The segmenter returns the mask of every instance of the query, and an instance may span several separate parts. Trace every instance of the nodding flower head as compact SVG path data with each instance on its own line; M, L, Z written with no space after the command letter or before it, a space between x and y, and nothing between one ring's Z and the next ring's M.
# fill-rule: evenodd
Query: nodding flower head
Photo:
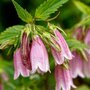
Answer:
M71 52L73 53L74 57L69 63L70 63L70 69L72 78L77 78L77 76L79 76L83 78L84 78L83 67L83 60L79 53L75 51Z
M30 76L29 75L29 71L23 64L21 56L20 48L18 49L14 52L14 67L15 71L14 75L14 79L17 79L18 78L20 74L24 77Z
M21 47L20 46L21 54L22 62L25 67L30 70L32 69L31 65L30 54L30 49L29 40L28 36L26 32L24 32L22 36Z
M60 89L65 90L71 90L71 87L76 88L74 84L73 83L72 78L70 72L70 70L63 67L64 66L57 65L55 68L55 72L56 86L56 90L62 90Z
M64 62L65 58L70 60L74 57L73 56L69 48L67 43L66 42L64 38L58 30L54 30L54 33L56 37L56 42L59 46L61 49L60 51L55 50L57 49L51 48L52 54L57 64L62 64Z
M44 72L46 72L50 70L49 65L48 54L46 49L40 37L39 36L35 36L33 40L32 41L31 50L30 55L32 67L32 71L33 73L37 71L39 68L39 71Z

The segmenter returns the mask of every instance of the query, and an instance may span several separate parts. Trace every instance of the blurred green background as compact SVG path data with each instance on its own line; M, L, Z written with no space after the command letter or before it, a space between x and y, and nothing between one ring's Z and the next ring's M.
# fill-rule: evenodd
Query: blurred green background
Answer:
M14 50L13 46L2 50L0 50L0 84L3 85L4 89L5 90L55 90L55 86L54 69L54 61L52 57L50 59L50 64L52 73L47 73L44 75L40 75L36 73L36 74L31 76L27 78L20 77L16 80L13 79L14 74L13 63L13 54ZM69 29L71 28L81 20L83 16L83 13L73 4L73 0L69 0L69 1L60 8L59 7L60 15L52 22L54 22L58 23L61 27L65 29ZM11 1L12 0L0 0L0 32L4 31L6 28L11 26L21 24L25 24L25 23L21 21L18 17L15 9ZM37 7L45 0L15 0L24 8L25 8L29 11L34 15L34 12ZM76 89L73 90L90 90L90 79L81 79L79 76L78 78L74 80L74 83L79 87ZM90 0L82 0L80 1L89 6L90 6ZM58 12L57 12L53 14L52 13L51 17L55 16Z

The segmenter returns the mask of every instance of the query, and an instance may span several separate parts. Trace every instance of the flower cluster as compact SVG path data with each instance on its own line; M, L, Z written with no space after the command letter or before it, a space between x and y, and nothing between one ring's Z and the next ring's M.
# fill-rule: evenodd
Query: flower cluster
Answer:
M28 34L26 30L27 29L23 30L23 31L21 39L21 43L19 48L14 52L14 69L15 67L14 79L17 79L18 78L20 74L24 77L28 77L30 74L34 74L36 71L40 73L46 73L47 71L51 72L50 71L49 61L48 52L43 41L47 41L45 42L48 43L50 47L51 51L52 54L55 60L55 70L56 86L56 90L60 90L62 88L64 90L70 90L71 86L75 88L74 84L73 83L70 71L70 69L66 69L64 65L62 65L66 62L70 62L68 61L73 59L73 56L64 38L57 28L51 30L53 31L51 32L42 31L38 33L34 30L33 32L31 32L32 35L31 39L32 37L31 41L29 37L30 33ZM34 34L32 33L34 32ZM39 34L40 33L42 34Z
M75 78L79 76L82 78L86 77L90 77L90 58L90 49L89 47L85 48L84 52L86 56L86 58L84 58L82 54L76 50L72 50L72 53L70 50L67 43L66 42L63 36L59 31L57 28L51 29L50 27L51 31L49 32L41 30L40 32L37 28L37 31L34 30L33 32L27 30L31 30L29 29L24 29L21 35L20 47L14 52L14 69L15 67L14 79L16 79L18 78L20 74L24 77L27 77L31 75L29 74L34 74L36 72L41 73L45 73L49 71L50 73L50 67L49 63L48 50L47 51L45 43L50 45L50 51L51 52L53 57L55 61L55 72L56 86L56 90L61 90L61 89L65 90L69 90L72 88L70 87L76 88L76 87L73 83L73 78ZM81 27L76 30L75 31L73 37L74 38L80 41L85 43L88 47L90 44L90 39L89 41L90 33L90 29L86 32L83 31ZM68 67L66 67L65 64L68 65L70 66ZM32 37L30 38L30 33ZM85 61L85 59L87 60L89 61ZM39 32L38 34L38 30Z
M85 43L87 46L84 51L84 55L82 55L79 51L78 53L75 49L73 52L74 57L73 60L70 61L70 69L72 77L75 78L78 76L81 76L79 77L84 78L85 77L90 78L90 45L89 47L90 43L90 38L89 40L90 36L90 29L86 30L82 30L84 29L80 27L79 28L75 30L74 35L73 34L74 38L75 38L81 42Z

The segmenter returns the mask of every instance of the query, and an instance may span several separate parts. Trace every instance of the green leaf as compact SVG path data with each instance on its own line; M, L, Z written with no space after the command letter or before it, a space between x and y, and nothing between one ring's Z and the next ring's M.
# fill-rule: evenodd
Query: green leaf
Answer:
M36 9L35 17L36 19L47 20L45 19L49 18L50 14L55 13L53 12L57 11L58 8L68 1L69 0L48 0L46 1L42 4Z
M75 39L66 39L66 40L68 44L71 49L76 49L81 51L81 50L86 48L87 46L83 43Z
M26 10L21 7L18 3L13 0L12 1L14 5L18 15L21 20L27 23L29 23L33 21L33 19L30 13Z
M4 60L0 60L0 69L8 66L11 65L11 62L8 62Z
M21 35L21 30L23 30L24 26L20 25L15 25L17 26L14 26L7 28L4 32L0 33L0 49L1 49L6 46L9 45L14 44L14 43L17 39L18 38L19 38L20 33Z
M72 50L79 50L83 56L86 61L88 61L85 51L85 50L88 46L81 42L75 39L68 39L66 40L69 46Z
M81 26L90 24L90 15L86 16L88 17L83 18L80 22L75 25L75 27L80 27Z
M79 10L85 14L89 14L90 16L90 7L81 2L77 0L73 0L74 4L76 5Z

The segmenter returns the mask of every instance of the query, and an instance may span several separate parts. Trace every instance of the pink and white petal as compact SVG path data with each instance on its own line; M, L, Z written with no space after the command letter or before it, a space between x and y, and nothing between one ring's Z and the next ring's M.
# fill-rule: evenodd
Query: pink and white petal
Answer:
M38 37L38 43L40 44L42 51L41 50L43 59L41 65L41 69L42 67L45 72L50 71L49 63L47 50L46 49L41 39ZM44 66L42 66L43 63Z
M64 57L62 53L63 52L60 52L56 50L53 48L51 48L51 51L57 65L58 63L59 65L64 63Z
M20 68L18 66L18 61L21 59L19 55L18 56L19 52L19 49L17 49L14 54L14 67L15 71L14 75L14 79L17 79L18 78L20 74L19 70Z
M60 46L63 53L65 57L65 58L70 59L74 58L73 57L73 56L66 42L64 38L58 30L55 30L54 33L58 39L57 38L57 42Z
M74 79L75 78L78 76L82 77L83 78L84 78L83 69L83 61L80 55L75 51L73 51L73 55L75 56L70 62L70 69L71 75Z
M14 80L18 78L20 74L20 72L16 71L14 73Z
M76 87L73 83L73 82L70 71L69 69L62 68L63 70L63 77L64 81L63 86L64 87L63 90L71 90L71 87L76 88Z
M58 64L55 68L55 74L56 86L56 90L60 90L62 87L62 82L63 84L62 78L63 80L62 74L62 70L59 69L59 65Z
M28 76L29 76L29 70L25 68L25 67L22 62L21 58L21 54L20 49L17 49L15 53L14 54L14 66L15 70L14 79L17 79L18 78L20 74L25 77Z
M32 71L35 71L35 68L37 71L38 67L41 71L46 72L49 70L49 66L48 55L45 47L43 43L40 38L40 37L37 36L35 39L33 39L31 50L31 57L32 67Z
M64 68L61 66L57 65L55 69L55 73L56 85L56 90L60 90L62 87L62 90L70 90L72 85L73 88L75 88L75 85L73 83L69 69L68 70Z
M21 70L22 71L20 71L22 76L24 77L28 77L30 75L30 71L24 66L22 64Z

